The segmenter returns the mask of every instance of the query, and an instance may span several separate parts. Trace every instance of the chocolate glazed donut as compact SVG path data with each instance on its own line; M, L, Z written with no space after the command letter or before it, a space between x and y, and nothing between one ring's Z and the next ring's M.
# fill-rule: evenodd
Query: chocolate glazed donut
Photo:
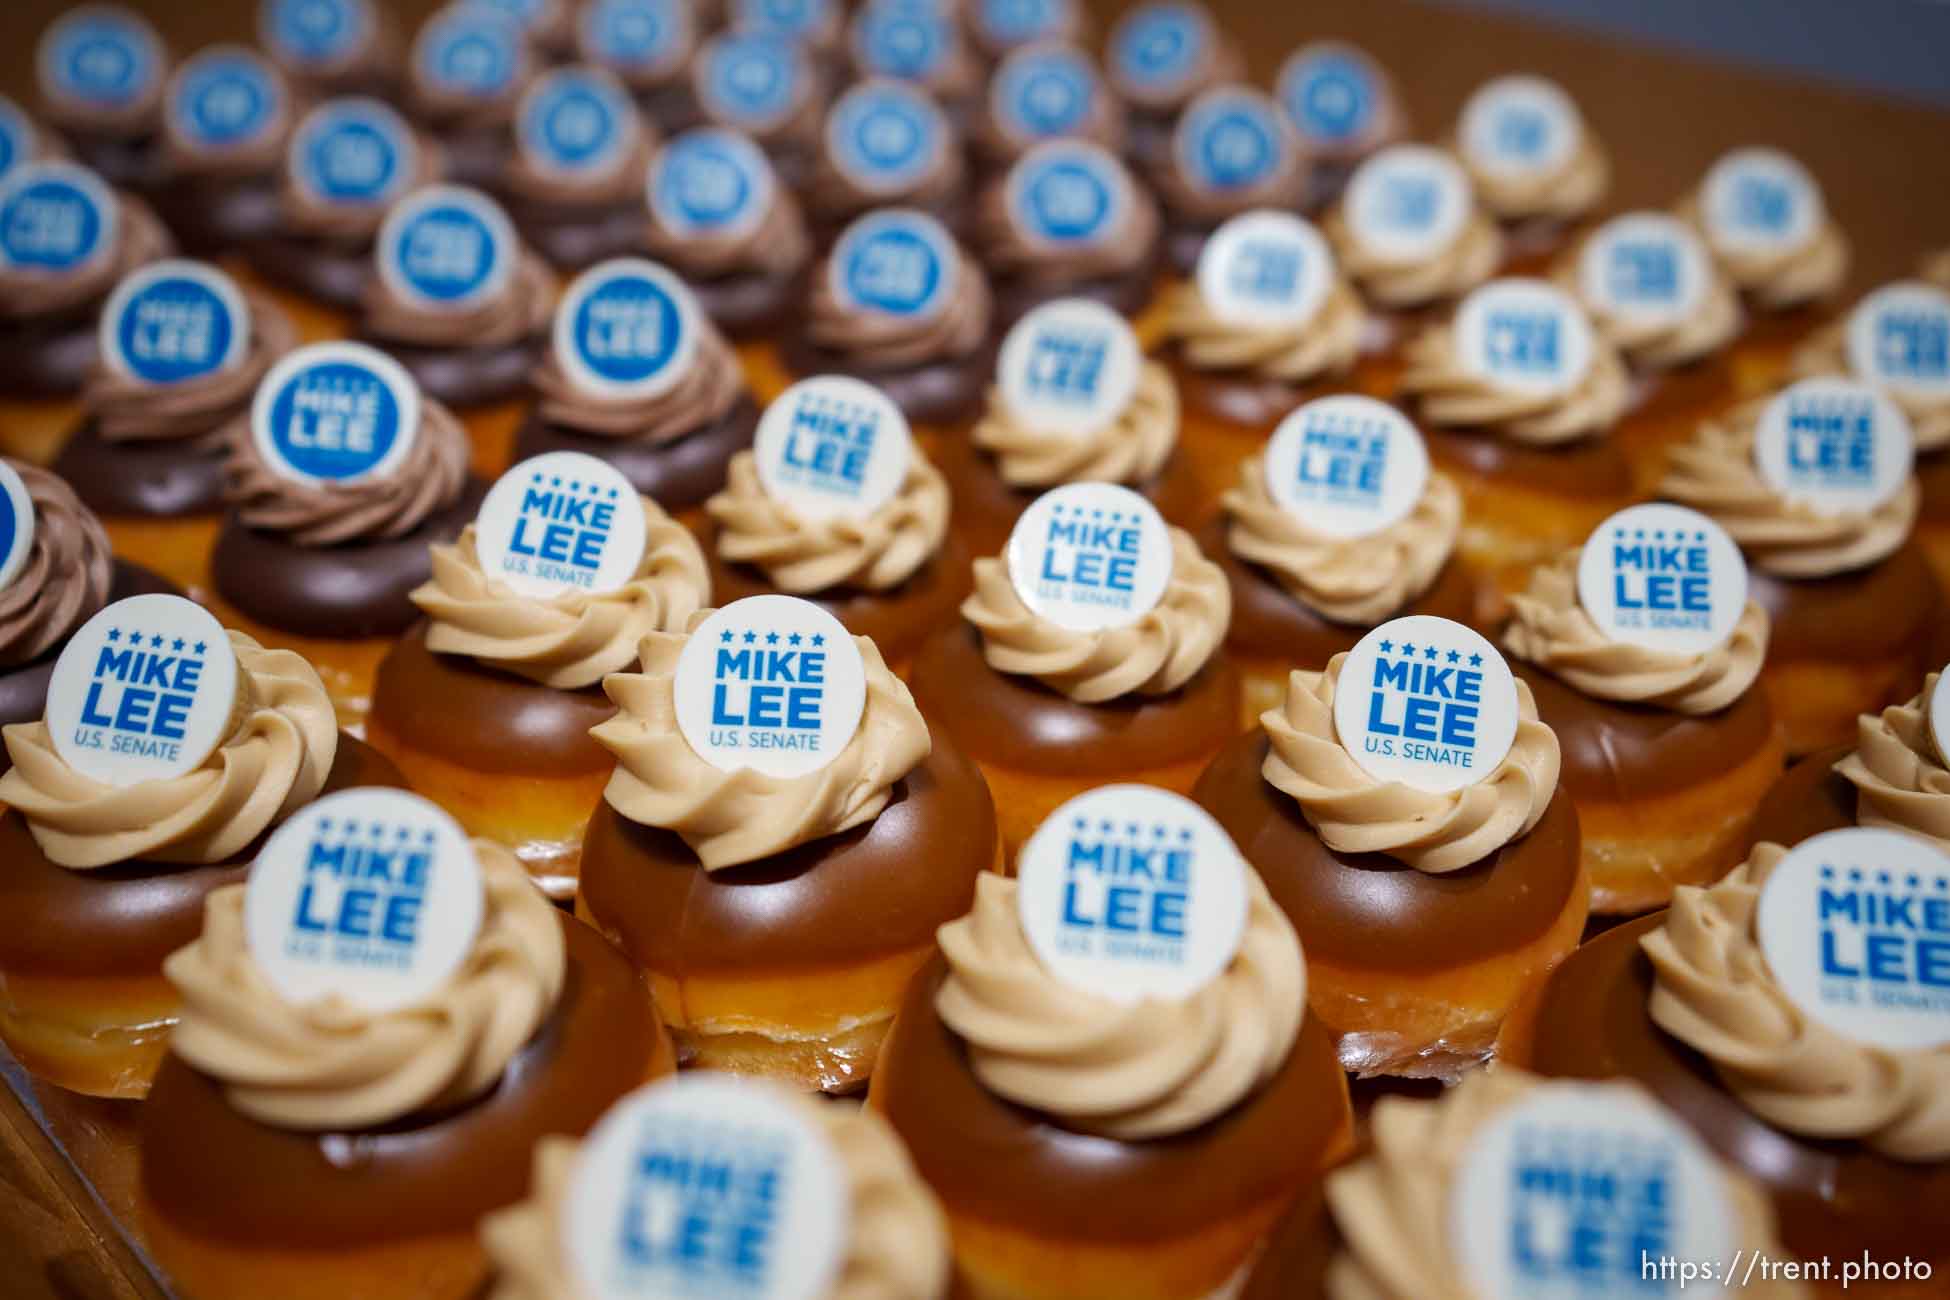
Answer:
M16 320L0 319L0 395L21 398L49 398L70 396L79 392L99 353L94 315L101 305L98 301L74 312Z
M760 413L752 397L742 394L732 408L717 420L673 439L661 441L593 434L545 420L538 408L530 411L515 436L513 458L517 462L550 452L573 451L593 456L617 469L639 493L646 495L672 514L697 507L725 486L729 461L739 452L751 448Z
M372 273L372 240L343 243L313 237L291 236L274 231L244 247L245 260L253 271L270 282L316 300L332 308L349 313L361 306L366 283Z
M800 330L788 334L781 344L781 355L795 375L845 374L881 389L910 420L920 423L957 423L978 414L994 372L999 343L993 328L980 346L966 356L901 368L881 368L815 345Z
M458 410L507 400L528 391L529 376L540 362L548 344L544 333L489 347L447 346L419 346L362 332L361 340L395 358L413 377L426 396Z
M995 329L1002 334L1031 311L1047 302L1067 298L1084 298L1102 304L1129 320L1137 317L1152 300L1164 258L1161 244L1156 243L1134 267L1110 276L1084 280L1066 279L1052 272L1041 275L998 277L993 282Z
M273 173L229 177L181 174L171 176L150 195L152 206L187 254L202 256L226 255L273 234L283 220L278 181Z
M215 515L223 509L221 446L197 446L198 440L173 439L114 441L102 437L98 422L90 418L76 428L50 467L73 487L84 504L101 517L173 518L190 515Z
M794 327L795 305L804 299L811 276L810 264L783 272L737 272L723 276L694 278L686 274L685 279L703 311L728 339L739 340L786 332Z

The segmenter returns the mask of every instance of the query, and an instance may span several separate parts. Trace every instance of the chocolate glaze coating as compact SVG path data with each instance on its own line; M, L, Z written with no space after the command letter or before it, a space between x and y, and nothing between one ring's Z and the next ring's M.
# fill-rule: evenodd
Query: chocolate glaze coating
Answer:
M1184 1134L1128 1142L1081 1133L990 1094L971 1070L965 1045L940 1019L935 1004L947 967L939 956L913 979L873 1078L869 1103L899 1131L921 1176L942 1199L950 1213L1042 1235L1058 1232L1071 1241L1137 1248L1183 1236L1294 1195L1318 1182L1321 1168L1346 1140L1351 1123L1345 1084L1329 1033L1309 1014L1286 1062L1270 1080L1219 1117Z
M1584 945L1555 970L1540 995L1530 1067L1547 1076L1586 1079L1628 1078L1643 1084L1721 1157L1760 1183L1774 1201L1785 1246L1803 1257L1855 1257L1865 1249L1878 1259L1947 1255L1942 1225L1950 1220L1950 1162L1906 1163L1879 1156L1854 1141L1805 1139L1777 1130L1751 1113L1721 1085L1709 1061L1655 1026L1647 1011L1655 971L1637 941L1666 920L1663 912L1625 924Z
M221 448L197 446L187 440L114 441L102 437L98 422L90 418L75 428L50 467L71 485L84 504L102 518L126 517L167 518L220 513L223 507L222 482L223 454Z
M1950 523L1950 451L1941 450L1929 453L1918 453L1914 459L1913 471L1918 479L1921 490L1919 521L1940 525Z
M1180 276L1190 276L1195 273L1199 258L1205 244L1217 228L1217 223L1180 224L1173 222L1166 231L1163 238L1167 261L1171 269Z
M924 203L873 201L849 211L806 213L815 247L823 251L830 249L851 222L872 211L889 206L914 208L934 217L961 243L966 244L972 235L972 210L967 185L962 185L949 194Z
M748 395L743 395L723 417L673 440L660 442L592 434L545 420L537 407L529 412L515 436L513 457L516 462L549 452L576 451L596 457L620 471L636 490L672 513L697 507L725 486L730 459L752 446L759 415L758 404Z
M1834 771L1834 765L1851 752L1851 746L1838 746L1813 753L1794 762L1767 792L1756 809L1746 837L1746 850L1764 841L1790 847L1826 831L1856 826L1857 794L1855 787Z
M75 312L19 320L0 318L0 396L22 398L67 397L79 392L99 353L94 317L101 304L98 300Z
M136 192L147 199L162 182L168 168L159 133L153 130L133 136L118 128L96 130L70 125L59 132L76 161L96 172L112 187Z
M527 393L530 376L546 351L547 339L542 333L497 346L426 347L390 340L362 329L358 337L396 359L412 375L426 395L465 414L465 408L499 402Z
M1943 597L1926 559L1914 543L1907 543L1885 560L1860 570L1817 579L1785 579L1752 568L1749 580L1750 597L1769 611L1772 626L1767 655L1769 663L1787 660L1838 660L1845 663L1870 655L1879 657L1912 656L1919 681Z
M510 130L504 124L474 127L452 127L438 130L438 141L445 159L445 178L448 183L495 191L504 176L513 148Z
M85 871L66 869L46 859L20 813L10 810L0 817L0 905L10 922L0 929L0 968L13 973L77 977L154 976L166 956L202 932L204 898L217 887L242 881L268 833L226 862L205 866L143 861ZM334 762L321 794L367 785L405 788L406 783L392 762L361 741L341 732Z
M264 173L255 175L231 176L171 175L151 196L152 205L186 254L198 256L227 255L276 231L283 220L276 174Z
M370 716L407 745L473 771L547 777L570 777L611 768L615 758L588 736L588 730L617 712L599 684L578 690L555 689L478 662L466 656L433 653L426 645L427 623L412 627L378 666Z
M1162 256L1158 248L1135 267L1116 275L1095 279L1062 281L1045 278L998 278L993 282L995 328L1002 333L1037 307L1054 300L1066 298L1084 298L1100 303L1127 318L1137 317L1151 301Z
M1201 550L1224 570L1232 591L1233 609L1227 644L1245 656L1286 658L1296 668L1322 670L1335 654L1350 650L1370 628L1340 624L1324 618L1285 590L1267 569L1237 556L1226 542L1228 523L1222 516L1209 522L1197 535ZM1453 557L1444 566L1428 592L1381 621L1412 615L1430 615L1468 624L1474 619L1476 594L1474 584Z
M995 460L965 435L957 434L942 438L933 457L953 491L952 528L964 537L978 556L1000 555L1021 515L1046 489L1017 488L1004 481L998 472ZM1183 527L1193 527L1207 508L1203 486L1191 452L1180 445L1152 479L1132 487L1153 504L1168 521Z
M886 659L900 665L913 657L927 638L957 622L960 603L972 587L972 560L965 543L951 532L936 555L899 586L884 592L845 587L805 597L835 616L852 634L873 640ZM746 597L778 592L760 570L748 565L727 563L718 553L715 522L709 526L703 544L709 566L713 604L721 606Z
M1299 383L1265 377L1243 370L1211 370L1194 365L1186 358L1182 346L1172 342L1161 354L1170 361L1186 410L1269 438L1278 422L1304 402L1336 392L1353 391L1345 376L1327 376Z
M1769 744L1774 723L1764 690L1754 687L1721 712L1698 718L1669 710L1602 700L1586 696L1531 664L1512 658L1509 666L1532 690L1541 719L1552 728L1560 743L1562 788L1578 800L1629 805L1637 801L1680 793L1712 781L1751 759Z
M681 78L664 85L633 90L633 98L652 126L656 128L660 137L665 139L704 122L704 116L687 78Z
M1439 428L1420 422L1431 460L1436 467L1542 494L1582 501L1619 501L1621 505L1633 496L1630 461L1618 440L1600 435L1553 446L1529 446L1494 433Z
M639 963L669 975L766 973L851 966L931 944L938 925L967 913L973 904L976 876L995 862L998 835L993 802L978 769L947 737L936 734L931 755L893 787L890 800L874 821L758 861L707 872L676 833L631 822L603 801L584 835L579 898L602 929Z
M1226 747L1202 775L1191 796L1220 822L1298 930L1308 956L1344 966L1419 973L1497 958L1539 938L1555 924L1585 882L1579 871L1579 829L1571 799L1560 790L1531 832L1469 867L1443 874L1426 874L1383 854L1342 854L1328 848L1305 819L1297 802L1265 781L1261 771L1270 743L1257 728Z
M1329 1265L1343 1243L1326 1201L1323 1186L1302 1196L1270 1236L1238 1300L1321 1300L1328 1295L1326 1279Z
M1222 652L1177 692L1157 697L1132 696L1097 704L1076 703L1034 679L996 672L984 659L977 632L963 624L935 636L924 645L908 677L917 702L936 730L946 730L977 759L1022 771L1111 780L1138 770L1195 761L1213 752L1237 731L1240 691L1238 672Z
M799 377L827 374L845 374L879 387L910 421L921 423L952 423L971 419L979 412L994 371L998 342L993 333L969 355L907 367L891 368L875 366L814 345L800 332L793 332L781 340L781 356L790 370Z
M601 204L551 202L510 193L501 200L525 242L559 271L577 271L611 258L635 255L641 250L644 207L641 201Z
M810 277L809 265L778 273L745 273L695 279L682 266L673 266L689 285L703 310L727 337L736 340L783 332L790 325L799 302L803 300Z
M304 236L274 233L243 248L245 257L253 272L271 282L307 296L340 311L354 311L360 306L366 282L372 273L372 246L370 241L348 245Z
M278 1129L245 1117L230 1106L221 1084L169 1054L141 1111L142 1186L146 1199L176 1227L239 1248L354 1248L424 1235L469 1232L480 1216L527 1194L535 1142L548 1135L583 1136L615 1101L651 1075L668 1073L673 1059L643 978L591 928L562 914L567 949L566 977L560 1000L535 1037L514 1056L501 1079L484 1097L441 1114L409 1117L377 1129L347 1133L305 1133Z
M408 594L431 576L429 545L452 541L477 514L488 485L471 476L458 502L432 515L407 536L324 547L303 547L280 535L249 528L232 515L226 518L212 553L212 579L219 594L253 620L294 635L346 639L398 634L421 617Z

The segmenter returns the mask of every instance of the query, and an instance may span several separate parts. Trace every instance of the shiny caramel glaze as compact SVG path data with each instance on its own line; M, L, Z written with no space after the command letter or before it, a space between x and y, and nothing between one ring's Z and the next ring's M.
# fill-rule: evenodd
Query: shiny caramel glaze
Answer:
M1943 597L1921 551L1912 542L1871 567L1825 578L1789 580L1752 569L1749 579L1750 596L1772 616L1767 658L1769 665L1794 660L1853 660L1861 657L1912 659L1919 684L1924 658L1939 615Z
M797 378L842 373L878 387L911 422L927 424L953 423L972 418L979 410L995 369L998 343L993 331L986 342L966 356L895 368L872 366L813 344L799 331L783 337L779 348L785 364Z
M538 408L527 415L514 439L513 458L517 462L546 453L572 451L594 456L620 471L636 490L673 514L696 507L725 486L729 461L740 451L751 448L759 415L757 404L748 396L742 396L727 413L715 421L667 442L594 435L544 420Z
M1825 831L1856 826L1856 788L1833 770L1835 764L1852 751L1852 746L1837 746L1811 754L1794 762L1767 793L1756 809L1746 837L1746 848L1766 841L1790 847Z
M1633 495L1633 479L1629 459L1617 440L1602 435L1553 446L1533 446L1490 432L1439 428L1420 421L1433 465L1466 480L1481 480L1535 494L1587 502L1627 504ZM1410 415L1420 420L1420 415L1411 408Z

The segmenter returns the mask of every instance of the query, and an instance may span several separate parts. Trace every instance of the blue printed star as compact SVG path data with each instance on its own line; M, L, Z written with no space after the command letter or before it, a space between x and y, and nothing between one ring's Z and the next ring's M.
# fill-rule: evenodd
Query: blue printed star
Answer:
M814 634L811 639L812 643L815 647L823 646L825 642L825 638L823 634Z
M787 639L790 646L796 647L801 645L803 639L801 634L795 632L789 635Z
M1127 837L1137 838L1140 834L1141 827L1135 823L1127 823L1125 828Z
M319 819L318 828L321 834L325 834L331 831L333 823L332 819L328 817L323 817Z
M411 831L409 827L405 825L400 825L396 831L396 838L403 842L409 839L411 835Z
M558 477L553 477L550 482L550 486L558 488L562 485L562 480Z
M159 649L163 647L165 643L165 638L159 634L151 636L150 641L151 647L155 649Z
M1394 647L1392 641L1383 638L1378 644L1380 651L1384 653L1392 653Z
M1447 652L1447 662L1451 664L1456 664L1460 662L1462 656L1459 651L1452 649Z
M1863 879L1863 872L1859 869L1852 869L1848 870L1848 878L1850 883L1861 883Z
M1482 663L1482 657L1480 653L1472 653L1469 657L1469 663L1471 667L1480 667Z
M1432 661L1437 660L1439 652L1437 647L1432 645L1424 648L1424 659Z
M136 646L139 647L144 638L144 634L140 633L139 630L130 629L127 634L131 643Z
M748 645L756 643L756 632L748 630L743 635L743 642Z
M1074 824L1073 829L1079 832L1086 831L1088 828L1087 819L1080 817L1073 818Z
M1412 643L1403 643L1401 648L1403 656L1412 657L1416 652L1416 646Z
M110 628L105 636L107 640L113 642L119 641L122 635L120 630L116 628Z
M728 644L733 641L733 633L729 630L723 630L720 636L721 643Z
M1192 842L1194 835L1192 828L1188 827L1182 827L1179 832L1179 838L1182 843L1188 844Z
M1166 838L1169 834L1169 828L1162 824L1155 824L1152 829L1153 837L1161 839Z
M1885 887L1891 885L1891 877L1889 872L1885 871L1877 872L1877 883Z
M359 823L355 820L349 820L344 825L344 833L348 835L353 835L357 833Z
M765 640L768 645L775 645L780 641L780 636L775 630L767 634Z
M1113 833L1115 828L1113 823L1107 819L1102 819L1099 825L1099 833L1105 835Z
M531 474L531 481L537 483L542 482L544 475L538 471Z
M171 647L173 651L180 653L185 649L186 643L181 637L174 639Z
M430 828L423 831L421 837L423 845L430 847L434 845L436 838L435 832Z
M1821 878L1825 880L1833 880L1835 876L1835 872L1833 867L1824 865L1820 871Z
M207 647L205 642L199 641L193 646L193 652L199 656L205 653Z

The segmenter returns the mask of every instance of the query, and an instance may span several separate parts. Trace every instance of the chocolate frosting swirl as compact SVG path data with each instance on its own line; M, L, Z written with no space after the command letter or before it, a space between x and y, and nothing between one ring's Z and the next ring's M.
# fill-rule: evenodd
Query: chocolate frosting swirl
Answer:
M1528 589L1511 597L1513 616L1503 633L1504 645L1511 653L1544 669L1584 695L1599 699L1647 705L1697 717L1717 712L1736 702L1756 682L1765 658L1771 628L1768 613L1749 598L1727 642L1700 654L1662 651L1606 638L1583 607L1578 596L1579 547L1532 571Z
M8 457L4 463L19 475L34 509L34 535L23 567L0 592L0 671L35 662L62 642L106 604L113 578L114 559L109 539L99 520L83 504L66 481L48 471Z
M780 592L805 596L842 588L884 592L900 585L936 556L947 536L950 499L946 478L917 450L913 451L905 478L894 496L865 516L804 517L768 493L758 473L754 452L738 452L729 464L726 487L707 501L705 509L717 526L716 547L723 560L757 567Z
M1378 253L1361 239L1339 204L1324 216L1321 228L1333 247L1342 272L1360 287L1364 295L1378 306L1395 309L1415 307L1462 295L1492 278L1503 261L1504 238L1484 209L1474 205L1453 242L1428 259L1403 261Z
M279 201L283 225L296 234L354 246L368 243L375 237L391 205L332 202L319 199L295 183L289 167L280 178ZM415 176L399 193L405 194L440 181L446 172L445 152L424 132L413 133Z
M1162 223L1154 200L1142 186L1132 183L1121 223L1088 244L1057 244L1035 238L1019 226L1009 200L1009 182L1006 172L983 189L976 199L974 239L988 268L996 275L1018 278L1033 284L1064 285L1116 276L1143 266L1153 254Z
M552 344L532 376L541 417L552 424L603 437L663 444L721 420L746 393L745 380L734 355L716 328L701 312L696 318L697 344L689 366L670 388L647 397L621 397L596 393L580 386L563 365Z
M1529 832L1543 815L1557 791L1561 754L1555 734L1540 719L1528 684L1517 678L1518 721L1515 739L1505 757L1477 783L1449 792L1422 791L1401 783L1380 781L1361 768L1340 739L1334 721L1335 691L1347 654L1335 654L1324 672L1292 671L1283 706L1263 713L1259 720L1271 744L1261 772L1269 784L1294 798L1324 843L1338 853L1384 853L1428 875L1464 869Z
M457 1106L480 1096L499 1082L508 1064L550 1016L561 994L566 967L563 921L507 848L478 838L471 843L480 867L485 901L480 933L461 967L428 997L393 1011L374 1012L335 994L301 1006L288 1000L268 982L250 952L245 933L245 884L215 890L206 901L203 934L165 960L164 974L183 996L182 1016L171 1037L171 1050L194 1068L222 1083L228 1103L241 1114L278 1129L358 1131Z
M1305 1010L1305 976L1298 936L1256 872L1247 868L1248 912L1238 953L1215 979L1181 1000L1150 997L1127 1005L1070 986L1047 970L1030 946L1019 917L1016 880L988 872L980 875L972 913L941 927L938 937L949 970L935 998L940 1017L967 1045L969 1066L987 1090L1008 1101L1043 1112L1076 1129L1124 1141L1139 1141L1185 1133L1227 1112L1279 1070L1292 1050Z
M947 203L961 193L968 176L963 151L951 131L943 134L925 172L904 188L875 190L861 185L841 167L823 138L805 187L806 203L812 211L834 218L847 219L877 207L898 205L931 208Z
M173 115L163 114L162 135L163 152L169 168L178 176L244 176L272 172L282 162L294 123L294 105L291 89L280 72L274 68L271 74L277 80L280 92L274 114L255 136L225 148L213 150L187 138L178 130Z
M795 1099L789 1102L824 1134L845 1172L849 1190L849 1238L836 1279L821 1300L944 1300L952 1279L952 1254L945 1215L934 1195L920 1177L899 1138L875 1110L809 1104ZM481 1239L498 1276L484 1300L586 1300L567 1268L568 1252L561 1231L581 1144L572 1138L550 1137L537 1144L530 1199L483 1219Z
M1268 379L1297 384L1326 375L1347 374L1359 358L1367 318L1361 303L1345 279L1337 276L1317 311L1308 320L1292 325L1266 325L1226 319L1205 300L1194 281L1181 284L1166 298L1165 333L1177 342L1187 364L1199 371L1242 371Z
M318 795L335 758L339 735L333 707L315 668L294 652L266 649L234 629L228 636L239 663L241 684L236 725L227 738L198 768L178 776L115 788L76 772L57 754L45 721L8 725L3 732L13 768L0 777L0 801L20 811L43 854L65 868L85 870L138 860L178 863L217 863L235 857L273 825Z
M516 267L501 290L480 304L457 311L414 304L396 295L381 274L368 275L362 297L363 327L375 338L417 346L484 349L506 345L544 333L550 326L557 288L554 272L531 250L522 245L517 255Z
M1606 151L1587 126L1580 123L1577 146L1559 167L1545 173L1528 174L1497 172L1479 165L1466 150L1455 150L1485 208L1499 219L1510 221L1538 218L1569 221L1593 210L1602 199L1610 180L1610 163Z
M40 114L47 124L63 131L105 135L126 140L138 139L151 133L160 122L171 62L171 53L159 43L160 69L139 96L123 104L73 97L43 84L40 100Z
M1871 511L1827 515L1777 494L1762 478L1754 460L1755 425L1764 400L1739 407L1724 420L1703 423L1691 441L1671 448L1668 472L1658 487L1659 495L1697 509L1715 519L1741 546L1752 565L1768 573L1791 578L1823 577L1867 567L1895 552L1909 536L1920 507L1921 490L1913 475L1893 498Z
M1371 1150L1329 1176L1325 1194L1344 1243L1328 1266L1325 1289L1328 1300L1494 1300L1478 1296L1468 1283L1451 1227L1454 1183L1479 1134L1501 1112L1540 1086L1539 1079L1508 1066L1489 1071L1475 1071L1434 1100L1383 1097L1373 1111ZM1734 1215L1734 1265L1743 1256L1785 1258L1770 1201L1750 1179L1722 1166L1721 1188ZM1763 1275L1742 1286L1741 1294L1759 1300L1787 1300L1807 1294L1804 1285ZM1647 1098L1636 1083L1610 1082L1602 1087Z
M444 87L429 76L418 57L409 57L405 101L411 117L446 133L507 126L513 122L527 88L535 73L535 54L528 40L516 42L516 66L507 86L492 96L480 96Z
M650 632L680 629L709 601L710 583L703 554L693 535L647 497L639 498L648 530L643 555L630 581L613 590L595 593L571 589L546 598L521 595L481 570L475 525L468 525L456 543L431 547L432 578L410 594L414 603L430 619L426 643L435 653L463 655L556 689L581 689L634 664L641 639Z
M1037 425L1007 403L999 386L990 388L985 412L969 434L974 444L992 456L998 476L1013 488L1040 489L1074 482L1099 481L1134 486L1148 482L1160 472L1178 444L1180 408L1177 391L1168 370L1158 362L1142 362L1131 400L1104 426L1080 435L1054 433Z
M149 442L171 440L204 440L249 407L259 382L274 363L299 344L296 325L274 300L250 289L244 292L249 317L250 339L239 364L177 383L157 385L123 374L99 359L90 369L80 398L104 439L113 442Z
M432 515L455 504L466 487L471 448L464 428L447 408L422 396L420 424L412 447L393 470L371 478L343 483L306 482L282 475L264 460L253 440L248 412L232 421L223 434L227 448L223 477L225 500L247 526L286 536L301 546L324 547L357 540L404 537Z
M1873 385L1902 410L1910 424L1915 452L1922 454L1950 448L1950 396L1920 393L1912 389L1892 385ZM1818 377L1846 377L1872 382L1868 377L1855 374L1847 356L1846 321L1827 326L1813 337L1792 359L1790 377L1795 380Z
M993 95L985 95L971 126L971 142L981 156L999 165L1011 162L1048 137L1022 135L1014 131L996 111ZM1083 118L1064 136L1098 144L1115 155L1122 153L1126 133L1121 102L1102 84L1095 84ZM1064 41L1042 41L1024 49L1041 50L1063 48ZM1089 56L1079 49L1078 56L1087 60Z
M1173 572L1157 605L1128 624L1090 632L1064 628L1032 611L1018 594L1002 558L980 558L974 564L974 589L962 604L961 613L980 633L985 661L997 672L1032 677L1071 700L1090 705L1132 696L1161 696L1187 684L1223 646L1231 618L1231 590L1222 570L1201 554L1191 535L1176 527L1169 529Z
M0 266L0 319L21 320L66 313L100 302L127 273L172 254L174 242L151 208L139 199L118 191L114 197L119 217L115 247L96 263L69 273L54 273L35 267Z
M1754 251L1730 248L1713 240L1713 233L1702 218L1699 200L1696 194L1681 201L1677 214L1699 228L1724 272L1755 305L1766 311L1783 311L1831 296L1840 290L1846 280L1851 260L1850 242L1831 218L1824 214L1821 224L1804 244L1788 251Z
M1655 371L1672 369L1700 360L1729 346L1746 326L1744 313L1732 282L1716 266L1708 265L1706 282L1693 309L1675 320L1636 320L1607 312L1604 304L1583 295L1578 271L1578 250L1574 249L1554 276L1556 283L1580 302L1596 330L1635 366ZM1944 436L1950 440L1950 425Z
M1927 674L1921 693L1907 702L1859 717L1857 748L1835 764L1834 770L1856 788L1856 821L1858 825L1904 831L1929 840L1950 852L1950 773L1931 733L1927 710L1938 683L1939 673Z
M1128 104L1142 111L1165 115L1175 114L1207 90L1224 85L1243 83L1249 79L1249 70L1237 43L1214 22L1208 25L1198 65L1176 81L1162 86L1129 79L1120 75L1116 63L1112 61L1107 71L1114 90Z
M767 207L749 231L705 234L671 232L658 221L654 207L649 210L645 233L645 243L652 257L669 264L689 279L708 279L742 273L785 275L797 271L811 257L812 245L799 204L782 185L774 182Z
M1317 530L1273 498L1267 486L1263 459L1251 456L1241 464L1237 482L1222 495L1221 504L1228 517L1227 544L1235 555L1265 569L1291 597L1322 617L1347 626L1374 627L1408 606L1431 588L1454 552L1461 529L1462 497L1451 478L1431 471L1421 496L1405 516L1377 532L1357 537L1336 537Z
M906 367L968 356L980 348L989 334L992 312L991 292L981 266L966 249L959 249L955 284L945 292L942 306L930 315L905 317L843 303L834 290L826 263L820 266L814 276L804 322L805 335L820 348L878 368Z
M1600 337L1594 337L1590 364L1576 385L1563 394L1531 394L1503 387L1465 366L1457 353L1454 329L1436 324L1408 342L1401 390L1419 401L1422 414L1436 425L1487 429L1521 443L1549 446L1608 431L1624 413L1630 398L1630 380L1618 352Z
M541 203L595 206L636 202L643 193L651 156L658 141L647 117L636 117L630 146L608 169L591 172L555 172L538 167L525 149L514 149L506 168L505 183L510 193Z
M1730 1092L1758 1117L1784 1131L1822 1140L1854 1140L1886 1157L1909 1162L1950 1159L1950 1050L1893 1050L1861 1043L1808 1018L1790 1000L1767 965L1757 933L1758 902L1766 880L1787 853L1781 845L1763 842L1732 872L1712 887L1679 886L1664 925L1639 940L1656 973L1648 1013L1659 1027L1706 1057Z
M723 772L693 751L676 721L676 664L689 633L656 632L646 636L640 648L642 672L612 674L603 685L620 712L592 729L590 735L619 759L604 794L611 807L631 821L672 831L686 842L707 872L756 861L872 821L889 802L892 788L932 751L928 729L906 686L889 670L871 639L854 637L865 668L866 703L854 736L822 769L789 778L769 776L749 768ZM693 630L709 610L692 619Z
M1207 188L1182 173L1176 148L1169 150L1165 159L1152 171L1151 182L1166 212L1180 221L1195 224L1217 224L1233 216L1261 207L1298 212L1305 197L1309 168L1287 128L1288 144L1275 171L1254 185L1221 189Z

